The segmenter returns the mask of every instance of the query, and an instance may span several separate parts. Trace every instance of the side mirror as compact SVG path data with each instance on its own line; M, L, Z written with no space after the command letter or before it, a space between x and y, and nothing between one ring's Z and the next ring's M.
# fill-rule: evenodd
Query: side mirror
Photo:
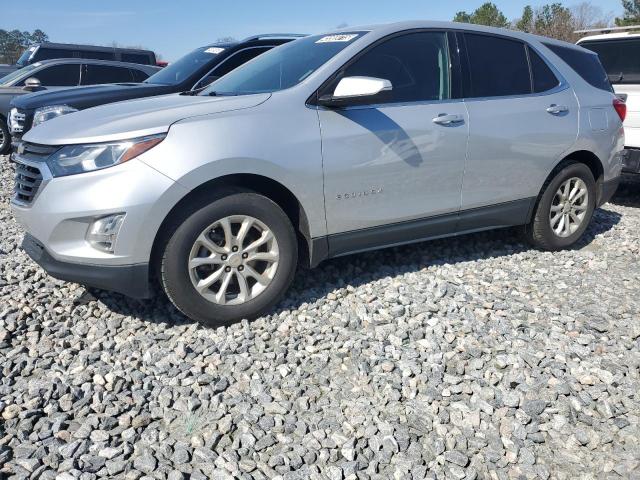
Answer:
M23 88L25 90L30 91L34 91L40 88L41 86L41 81L34 77L30 77L25 80L25 84Z
M324 95L319 98L319 104L327 107L345 105L354 101L370 100L384 93L392 91L392 85L390 80L371 77L359 76L341 78L332 95Z

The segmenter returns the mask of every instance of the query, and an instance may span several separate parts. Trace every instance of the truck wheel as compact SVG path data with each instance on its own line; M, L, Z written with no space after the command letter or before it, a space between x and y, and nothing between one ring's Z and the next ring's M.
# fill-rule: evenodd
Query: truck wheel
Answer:
M177 227L167 242L161 262L161 278L164 289L169 298L179 310L192 319L211 326L224 325L244 318L252 319L266 312L277 303L287 290L294 276L298 258L296 234L287 216L277 204L262 195L246 192L239 192L230 194L204 205L186 217Z
M561 166L556 175L549 179L543 188L531 222L524 229L525 237L533 246L546 250L558 250L571 246L583 235L592 217L596 200L596 185L592 173L588 167L581 163L571 163Z
M0 116L0 156L8 153L10 149L11 143L11 138L6 121Z

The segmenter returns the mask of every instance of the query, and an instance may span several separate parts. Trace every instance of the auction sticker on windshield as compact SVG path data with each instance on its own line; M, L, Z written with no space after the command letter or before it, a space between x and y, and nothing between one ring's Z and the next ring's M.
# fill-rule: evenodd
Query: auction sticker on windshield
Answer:
M338 34L332 35L325 36L316 41L315 43L321 43L344 42L348 42L358 36L358 34Z
M210 47L205 50L206 53L217 54L219 54L225 50L224 48L218 47Z

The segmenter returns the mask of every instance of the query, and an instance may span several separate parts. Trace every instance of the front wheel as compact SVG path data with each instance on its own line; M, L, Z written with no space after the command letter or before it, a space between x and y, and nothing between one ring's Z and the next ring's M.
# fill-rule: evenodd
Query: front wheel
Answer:
M297 265L297 241L295 232L287 216L277 204L262 195L248 192L239 192L225 196L203 206L187 217L175 230L165 247L161 268L162 283L166 293L177 308L192 319L213 326L224 325L244 318L251 319L269 310L283 295L292 281Z
M583 235L592 217L596 201L596 185L591 171L586 165L579 163L570 163L560 169L544 186L531 222L524 229L526 239L534 246L547 250L557 250L571 246Z

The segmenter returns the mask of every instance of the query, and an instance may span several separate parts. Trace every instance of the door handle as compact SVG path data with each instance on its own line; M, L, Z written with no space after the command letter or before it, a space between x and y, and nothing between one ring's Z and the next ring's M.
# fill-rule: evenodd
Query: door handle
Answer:
M464 121L464 117L462 115L454 114L441 114L431 120L435 123L441 125L449 125L459 123Z
M569 110L567 106L552 104L546 110L549 114L557 115L568 112L568 110Z

